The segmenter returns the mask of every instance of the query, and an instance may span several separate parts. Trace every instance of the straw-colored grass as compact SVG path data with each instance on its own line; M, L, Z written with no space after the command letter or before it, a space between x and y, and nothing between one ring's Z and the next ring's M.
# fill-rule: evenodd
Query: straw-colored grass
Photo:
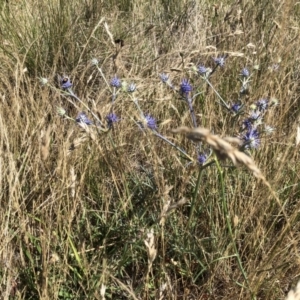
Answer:
M218 5L206 0L192 1L167 0L97 1L20 0L0 2L0 192L1 206L0 217L1 299L286 299L298 299L300 225L299 221L300 173L298 128L300 118L299 101L300 55L299 30L300 4L294 1L222 1ZM246 110L260 98L277 99L279 104L265 112L264 122L275 127L275 132L262 138L260 147L247 154L240 151L232 144L236 139L220 138L238 136L243 115L233 116L219 103L220 99L216 92L228 103L236 102L240 89L240 70L247 65L252 74L249 93L243 99ZM199 129L190 129L193 125L188 106L176 93L160 81L159 76L163 72L169 74L173 84L178 87L182 79L188 78L193 87L195 116ZM228 54L225 67L217 69L208 83L196 74L194 67L202 64L214 68L212 57ZM107 84L115 74L128 83L133 82L138 86L133 96L121 91L112 105L112 89ZM56 112L61 106L73 120L79 111L85 111L95 124L99 118L103 126L81 126ZM59 88L58 76L69 75L73 83L72 89L80 101ZM146 125L138 108L158 119L158 132L140 128ZM197 162L199 140L205 152L213 149L216 153L203 168ZM109 131L105 118L112 110L121 118ZM192 140L171 132L177 127ZM159 137L157 132L176 145L172 146ZM40 85L40 77L49 79L47 85ZM99 60L98 68L90 62L94 58Z

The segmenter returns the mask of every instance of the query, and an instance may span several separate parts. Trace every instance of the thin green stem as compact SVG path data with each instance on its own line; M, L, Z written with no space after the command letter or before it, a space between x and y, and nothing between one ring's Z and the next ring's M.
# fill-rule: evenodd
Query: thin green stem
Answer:
M140 113L142 118L145 118L144 114L138 103L138 99L133 97L134 96L130 96L131 99L136 106Z
M252 293L249 287L248 277L247 276L246 272L243 267L242 261L240 256L234 239L230 217L228 213L227 201L226 196L225 185L224 181L223 172L220 165L217 156L215 160L217 167L218 173L221 186L222 196L222 201L223 209L226 220L227 227L236 256L238 265L247 284L247 287L250 291L252 295ZM254 299L254 296L252 296L252 299Z
M97 70L98 70L101 75L101 76L105 82L110 91L111 93L112 91L111 86L109 84L106 79L105 75L103 73L101 68L97 65L96 66Z
M193 124L194 128L197 128L197 123L195 113L193 108L192 99L190 98L188 98L186 102L188 103L189 109Z
M200 184L202 177L202 173L203 169L202 168L200 169L199 170L196 185L194 190L192 199L190 212L189 216L188 227L189 229L192 221L195 208L196 201L200 186Z
M222 103L228 110L230 109L229 105L228 105L217 91L210 82L207 78L204 78L207 83L212 89L218 97Z
M163 140L173 147L180 152L187 158L191 161L193 161L193 158L192 158L183 150L172 142L165 137L161 135L161 134L154 130L153 131L154 135L155 135Z

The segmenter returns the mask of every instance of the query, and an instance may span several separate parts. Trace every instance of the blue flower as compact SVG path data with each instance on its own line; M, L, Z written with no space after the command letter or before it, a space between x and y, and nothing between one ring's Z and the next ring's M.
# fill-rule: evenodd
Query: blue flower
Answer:
M223 67L224 67L225 63L225 56L220 56L222 57L213 58L214 61L218 66Z
M253 123L251 118L247 118L242 122L243 128L244 129L248 129L248 130L252 128L252 123Z
M259 111L262 112L266 111L268 108L268 100L266 99L261 99L257 101L256 106Z
M208 70L204 65L200 65L199 67L198 65L198 73L201 75L205 75L206 74Z
M121 87L121 80L115 75L110 82L110 84L112 87L119 88Z
M254 127L256 127L260 125L261 123L262 125L262 116L260 111L253 111L250 115L250 117L249 117L254 125Z
M248 69L247 68L243 68L241 71L241 76L245 77L249 77L250 75L250 73Z
M240 90L240 94L247 94L249 90L249 86L248 82L244 81L243 83L242 81L242 86Z
M148 128L152 130L158 129L157 128L156 119L149 114L148 114L146 115L145 116L145 120Z
M61 80L60 85L61 83L61 88L65 90L71 88L72 86L72 84L69 78L67 77L63 77Z
M77 116L75 120L76 120L77 123L82 123L87 125L91 125L94 123L90 120L89 120L85 112L80 112Z
M111 113L107 115L106 118L107 122L109 127L112 127L113 125L113 123L115 123L119 121L120 120L116 114L112 113Z
M254 122L261 120L261 115L259 111L252 111L249 117L250 121L251 119L253 123Z
M192 91L192 86L190 85L188 80L187 79L183 79L180 86L180 91L183 95L187 95L188 93Z
M231 106L231 110L235 113L238 113L242 107L242 105L237 103L235 103Z
M167 83L169 79L169 75L165 74L166 73L163 73L159 74L159 76L161 80L163 83Z
M251 128L243 135L242 135L241 139L243 142L242 148L245 149L251 149L258 148L258 147L260 144L259 132L258 131L256 128Z
M262 117L259 111L252 111L247 119L244 120L242 124L243 124L244 129L250 129L257 126L261 124L262 120Z
M208 157L207 156L205 153L202 153L198 155L197 160L200 165L202 165L206 162Z
M162 73L160 74L159 75L159 76L162 82L164 83L172 89L174 90L174 88L173 83L172 85L170 78L169 80L169 75L165 74L166 73Z

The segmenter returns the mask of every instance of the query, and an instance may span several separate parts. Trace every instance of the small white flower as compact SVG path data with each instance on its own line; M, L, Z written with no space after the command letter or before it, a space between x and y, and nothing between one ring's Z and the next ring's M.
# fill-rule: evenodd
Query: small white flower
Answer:
M102 300L105 300L105 295L106 289L107 287L102 283L101 285L100 294L102 298Z
M134 83L130 83L128 86L127 91L130 93L134 92L136 89L136 85Z
M43 85L47 85L48 83L48 79L46 78L41 77L40 79L39 79L41 84Z
M268 125L265 125L264 131L267 135L271 135L275 130L275 128Z
M66 110L65 109L61 107L57 107L57 112L60 116L64 116L66 114Z
M94 65L98 65L99 61L95 58L94 58L91 60L91 64Z

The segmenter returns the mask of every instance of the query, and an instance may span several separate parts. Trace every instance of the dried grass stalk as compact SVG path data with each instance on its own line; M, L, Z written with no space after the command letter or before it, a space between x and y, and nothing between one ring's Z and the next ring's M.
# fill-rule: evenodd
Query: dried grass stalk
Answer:
M241 142L236 138L230 137L224 138L224 139L218 136L211 133L209 129L199 127L190 129L186 127L180 127L172 131L175 133L181 133L186 135L186 137L196 142L204 142L208 144L215 152L220 158L228 158L232 161L235 166L242 165L246 166L247 169L253 173L255 177L259 178L265 181L265 179L263 175L259 169L255 164L251 157L240 151L236 148L232 146L229 142L237 144Z
M300 281L299 281L295 289L294 290L290 290L286 298L286 300L300 300Z
M46 131L47 132L42 132L41 145L41 156L43 161L44 161L48 158L50 151L50 142L51 126L49 126Z
M88 136L87 135L83 135L85 136L82 136L78 138L74 139L74 141L70 144L67 145L68 148L67 153L69 155L77 148L82 144L83 144L88 140Z
M160 216L160 220L159 224L162 225L166 224L165 223L165 220L168 215L174 210L179 207L185 204L188 200L185 198L183 198L179 200L179 201L172 204L170 200L166 202L163 208L162 212Z
M155 239L154 237L153 228L147 232L147 237L144 241L145 244L147 248L148 256L148 271L150 271L152 267L152 265L155 259L157 254L157 250L155 246Z
M74 200L76 189L76 176L74 167L72 166L70 169L70 186L71 192L71 196Z

